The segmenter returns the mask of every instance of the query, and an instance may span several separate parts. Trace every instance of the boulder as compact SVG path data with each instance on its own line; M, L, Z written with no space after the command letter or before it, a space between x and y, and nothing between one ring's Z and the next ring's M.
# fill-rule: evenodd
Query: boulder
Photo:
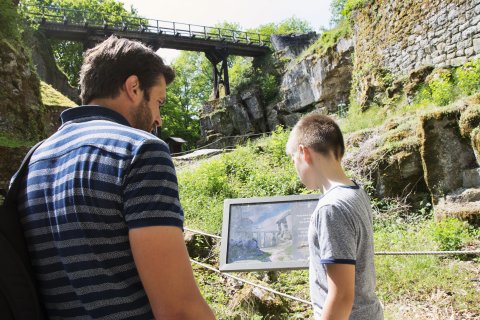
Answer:
M285 305L279 297L269 292L256 287L246 286L236 293L228 306L231 311L239 307L241 307L254 310L265 316L271 317L282 313L287 311Z
M379 164L376 176L375 192L377 197L384 198L407 198L410 200L420 200L428 191L423 176L422 163L419 150L413 147L411 150L401 150L385 157Z
M246 107L249 117L254 127L256 132L267 132L267 124L265 118L263 106L261 101L260 92L258 88L253 88L245 91L241 93L241 98L243 102Z
M266 118L269 131L274 131L279 124L280 126L280 122L277 107L277 103L272 103L266 107Z
M214 239L208 236L202 235L187 231L185 231L184 236L185 243L190 257L195 258L207 259L211 256L211 252L214 245Z
M472 188L466 189L462 188L453 192L446 196L439 199L434 208L435 210L435 218L438 220L443 218L450 217L466 220L470 223L474 225L480 226L480 188Z
M463 171L478 167L474 153L470 141L462 136L458 122L460 115L460 110L456 109L444 110L430 113L425 115L420 118L419 133L421 141L421 149L422 161L426 183L432 195L433 203L436 204L440 198L462 187L463 185Z

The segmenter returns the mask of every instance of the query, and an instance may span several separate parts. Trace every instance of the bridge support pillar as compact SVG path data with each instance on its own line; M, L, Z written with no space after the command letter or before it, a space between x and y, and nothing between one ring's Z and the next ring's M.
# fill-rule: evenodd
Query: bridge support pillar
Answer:
M213 85L215 98L220 98L220 89L222 85L225 91L225 95L230 95L230 88L228 70L228 50L224 49L216 49L205 52L207 59L211 62L213 71L213 79L214 83Z

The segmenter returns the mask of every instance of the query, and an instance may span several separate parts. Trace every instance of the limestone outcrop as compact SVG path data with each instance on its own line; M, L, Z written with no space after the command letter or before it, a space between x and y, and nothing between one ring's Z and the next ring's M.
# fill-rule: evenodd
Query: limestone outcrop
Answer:
M40 97L40 89L38 79L29 62L29 58L23 47L10 42L6 39L0 39L0 102L0 133L17 139L28 140L33 140L37 139L44 134L43 114L45 110Z
M304 60L298 57L318 36L314 33L303 35L272 35L272 42L277 51L279 59L287 58L288 62L283 75L278 99L264 106L260 88L254 87L240 93L205 103L200 119L202 140L199 144L206 144L221 138L225 141L231 139L225 137L255 133L261 133L274 130L279 124L291 128L303 114L316 110L325 113L334 113L348 104L353 65L352 61L353 43L352 39L342 39L323 55L310 54Z
M292 125L286 120L293 114L299 114L298 116L306 112L317 110L324 113L334 113L338 111L340 105L344 105L348 104L353 65L352 61L353 45L353 40L349 39L341 39L338 43L328 50L325 54L320 56L314 55L310 55L298 62L294 60L288 64L287 69L283 77L280 91L282 100L274 107L285 124Z
M49 84L65 96L77 103L80 103L79 96L79 90L70 85L66 76L58 67L55 61L53 52L48 40L42 32L38 31L33 31L26 34L24 40L31 49L32 47L32 60L39 78Z

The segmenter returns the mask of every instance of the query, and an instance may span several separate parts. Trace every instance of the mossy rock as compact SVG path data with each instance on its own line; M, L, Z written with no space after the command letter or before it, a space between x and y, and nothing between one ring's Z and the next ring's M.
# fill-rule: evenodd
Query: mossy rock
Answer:
M434 207L436 221L446 218L455 218L467 221L473 225L480 226L480 188L471 188L469 189L460 189L445 197L440 198L438 202Z
M51 106L72 107L77 106L77 104L65 96L50 85L42 81L41 80L40 85L41 95L42 101L45 106Z
M461 109L452 107L444 110L437 110L420 117L420 122L418 127L421 146L421 154L425 177L426 182L432 195L434 203L441 197L462 187L463 183L462 176L462 171L475 168L477 165L474 153L469 139L464 138L460 132L459 121L461 113Z
M28 146L0 146L0 154L2 154L2 157L0 157L0 194L5 192L8 188L9 183L11 178L18 169L24 156L28 152L29 148Z
M472 145L479 161L480 163L480 128L475 128L477 129L474 129L471 135L472 139Z
M480 127L480 105L476 105L472 106L469 106L465 111L461 113L461 116L459 122L460 129L462 136L466 138L470 138L470 135L474 129Z

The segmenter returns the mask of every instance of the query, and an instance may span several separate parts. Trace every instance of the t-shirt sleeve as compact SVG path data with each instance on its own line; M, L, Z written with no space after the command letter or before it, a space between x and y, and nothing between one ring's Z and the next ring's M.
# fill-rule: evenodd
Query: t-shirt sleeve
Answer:
M129 228L133 228L153 226L176 226L183 229L184 214L179 201L178 184L175 170L168 147L163 141L153 139L144 142L136 151L124 181L124 216Z
M349 213L334 206L324 206L319 209L318 216L317 226L320 257L320 263L325 264L335 263L342 264L356 264L356 253L357 245L355 228L353 222Z

